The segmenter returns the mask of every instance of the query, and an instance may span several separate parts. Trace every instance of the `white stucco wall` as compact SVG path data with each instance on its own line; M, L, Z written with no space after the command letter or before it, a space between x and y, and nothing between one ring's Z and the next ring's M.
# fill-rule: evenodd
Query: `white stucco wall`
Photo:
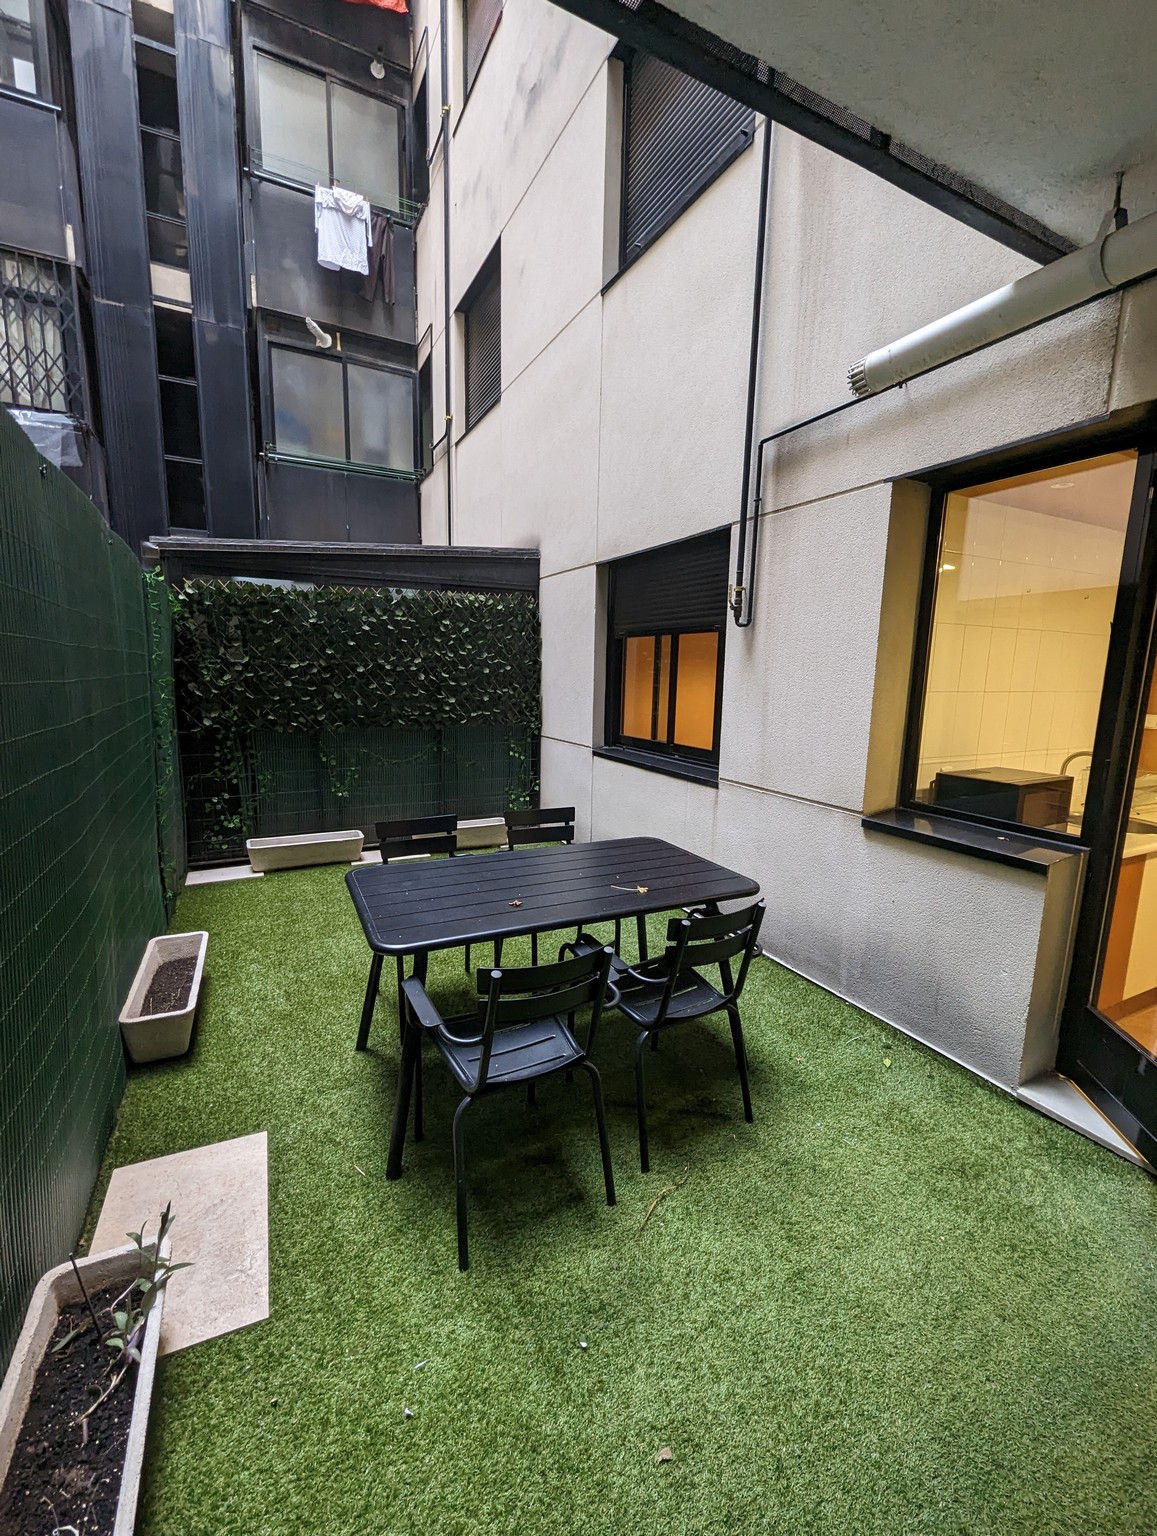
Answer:
M1157 394L1157 299L1142 290L1086 309L787 438L768 455L754 625L727 631L720 778L717 789L597 757L602 686L598 562L729 524L738 518L761 135L604 294L608 146L609 39L542 0L510 0L464 112L456 100L452 146L452 297L456 303L499 236L502 242L502 401L467 435L454 427L455 541L535 546L541 551L544 695L543 802L576 804L580 836L653 833L742 869L759 880L769 905L764 942L776 956L1009 1088L1041 1066L1040 1044L1026 1052L1046 896L1045 877L862 829L894 481L923 469L1071 426ZM806 142L777 129L774 149L757 427L762 434L846 398L846 368L863 353L1029 270L1026 260ZM419 312L440 350L440 223L419 228ZM423 488L423 529L444 528L444 464ZM429 20L435 57L437 11L418 3L416 29Z

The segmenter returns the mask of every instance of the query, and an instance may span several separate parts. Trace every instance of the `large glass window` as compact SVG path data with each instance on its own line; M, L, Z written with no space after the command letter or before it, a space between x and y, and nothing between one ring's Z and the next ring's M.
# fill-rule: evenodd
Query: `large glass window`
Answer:
M305 185L336 180L343 186L361 193L377 206L396 210L400 205L400 136L398 107L394 103L259 53L255 57L259 147L257 159L265 171Z
M270 349L270 368L273 402L274 446L279 453L410 472L415 468L415 378L407 372L275 344Z
M203 530L206 526L206 515L192 318L189 311L159 304L153 307L162 422L169 523L170 528Z
M82 394L71 271L67 264L13 250L0 250L0 404L46 411L82 414Z
M0 86L35 96L47 97L50 89L49 82L44 8L41 0L0 0Z
M1132 451L1114 453L956 490L945 496L939 527L924 683L918 714L913 799L951 812L1074 834L1080 831L1137 458Z
M730 541L725 531L628 557L610 565L606 745L645 763L648 758L668 766L678 762L706 777L718 762L723 650Z

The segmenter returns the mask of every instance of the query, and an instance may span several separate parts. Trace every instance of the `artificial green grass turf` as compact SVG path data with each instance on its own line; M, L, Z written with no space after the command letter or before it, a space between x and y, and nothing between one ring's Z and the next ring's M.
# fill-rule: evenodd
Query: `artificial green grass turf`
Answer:
M132 1073L92 1209L113 1166L263 1129L269 1131L271 1318L161 1362L140 1530L150 1536L350 1536L615 1533L935 1533L1140 1536L1157 1529L1157 1186L1143 1173L1015 1103L864 1014L767 961L754 965L744 1002L757 1123L744 1124L725 1019L686 1026L649 1059L653 1173L638 1172L629 1029L612 1015L596 1052L607 1092L619 1206L605 1206L587 1082L542 1084L535 1110L513 1092L469 1111L472 1270L456 1271L449 1125L454 1099L447 1074L428 1056L425 1143L407 1146L404 1179L387 1185L383 1173L397 1050L389 964L368 1055L353 1050L369 954L337 869L186 890L175 929L209 929L208 980L190 1057ZM433 958L430 990L447 1002L464 988L460 951Z

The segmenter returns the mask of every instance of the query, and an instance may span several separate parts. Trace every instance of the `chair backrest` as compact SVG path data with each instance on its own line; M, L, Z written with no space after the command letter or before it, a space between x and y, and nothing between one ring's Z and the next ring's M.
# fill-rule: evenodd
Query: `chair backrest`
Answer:
M508 811L505 815L508 849L520 845L539 843L572 843L574 839L575 806L544 809Z
M526 1023L558 1015L572 1015L589 1004L591 1011L584 1051L587 1056L592 1052L607 994L613 952L609 946L565 961L547 965L479 970L477 977L481 1051L475 1092L485 1086L496 1028ZM550 1068L544 1061L544 1071Z
M456 817L452 814L426 817L377 821L375 827L382 862L387 863L392 859L422 854L448 854L452 857L457 852Z
M742 992L756 947L765 911L765 902L761 900L751 906L732 913L695 913L669 921L666 938L667 946L661 962L666 974L666 986L658 1022L664 1018L680 972L715 965L720 969L722 998L725 1003L736 1002ZM733 971L732 961L739 957L738 971Z

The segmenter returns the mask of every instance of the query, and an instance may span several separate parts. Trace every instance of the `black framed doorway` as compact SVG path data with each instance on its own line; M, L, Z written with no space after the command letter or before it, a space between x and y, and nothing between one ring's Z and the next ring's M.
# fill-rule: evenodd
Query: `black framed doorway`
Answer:
M1083 837L1089 849L1086 879L1075 934L1073 960L1061 1027L1058 1068L1072 1079L1149 1162L1157 1166L1157 687L1153 681L1157 654L1157 521L1154 517L1153 494L1157 454L1152 443L1143 446L1137 467L1106 666L1105 684L1089 776Z

